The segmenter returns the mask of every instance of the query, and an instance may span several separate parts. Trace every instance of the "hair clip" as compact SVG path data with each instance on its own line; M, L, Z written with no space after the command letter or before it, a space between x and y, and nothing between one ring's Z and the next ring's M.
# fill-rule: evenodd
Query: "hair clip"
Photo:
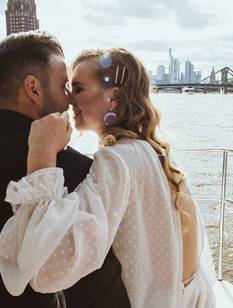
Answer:
M120 84L122 84L124 79L126 68L125 66L124 66L122 74L122 78L121 79Z
M117 84L118 80L119 69L119 65L117 65L116 73L115 80L115 84Z

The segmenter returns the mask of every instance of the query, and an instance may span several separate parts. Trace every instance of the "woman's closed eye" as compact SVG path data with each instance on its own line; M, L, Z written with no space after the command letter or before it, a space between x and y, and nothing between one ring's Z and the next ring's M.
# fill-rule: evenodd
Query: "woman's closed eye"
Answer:
M75 90L76 95L77 94L81 92L82 90L83 92L83 88L79 86L77 86Z
M84 90L82 87L78 86L74 86L72 89L72 95L75 95L73 96L77 95Z

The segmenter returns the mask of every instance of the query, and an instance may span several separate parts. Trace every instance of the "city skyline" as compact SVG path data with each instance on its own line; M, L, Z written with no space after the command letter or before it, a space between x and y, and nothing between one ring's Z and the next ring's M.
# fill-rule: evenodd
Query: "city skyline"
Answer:
M166 66L161 64L157 66L157 68L156 73L151 71L150 72L150 77L152 81L152 83L168 83L172 84L185 83L196 83L201 81L202 77L202 71L198 70L195 69L195 66L191 61L187 60L183 63L180 62L179 58L173 56L172 49L173 48L169 48L169 60ZM212 73L213 71L214 67L213 69L212 67Z
M233 43L231 30L233 23L230 13L233 3L229 0L218 1L214 0L208 0L204 2L200 0L189 0L185 2L180 0L146 0L142 3L129 0L110 0L106 3L100 3L96 0L85 1L81 0L69 0L65 2L58 2L54 0L40 0L36 1L41 30L46 30L56 35L63 45L68 63L72 60L75 55L83 49L100 47L104 48L122 46L130 49L144 62L148 70L155 71L158 64L167 65L167 51L171 45L179 57L180 62L184 63L187 59L195 64L197 70L202 70L204 78L210 72L213 66L217 70L225 66L233 67L232 51ZM5 0L0 0L0 37L3 38L5 34L5 19L4 12Z

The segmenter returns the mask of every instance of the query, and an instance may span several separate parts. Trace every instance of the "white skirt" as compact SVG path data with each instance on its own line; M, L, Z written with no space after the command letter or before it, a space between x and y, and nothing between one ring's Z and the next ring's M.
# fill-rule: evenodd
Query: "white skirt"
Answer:
M213 288L211 287L207 284L205 279L201 272L197 271L193 276L193 278L189 284L185 287L186 286L183 287L182 304L182 308L214 308L216 307L214 294L213 292Z

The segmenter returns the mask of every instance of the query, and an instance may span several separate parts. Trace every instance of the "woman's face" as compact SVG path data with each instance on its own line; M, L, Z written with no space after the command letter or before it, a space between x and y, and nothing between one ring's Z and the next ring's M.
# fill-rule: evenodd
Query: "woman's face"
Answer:
M103 118L107 112L110 105L110 97L107 95L110 95L109 90L104 89L99 81L95 77L93 71L94 62L86 60L77 65L74 70L72 76L72 90L71 94L73 101L73 106L75 118L75 125L77 129L82 130L93 130L98 133L99 133L104 124Z

